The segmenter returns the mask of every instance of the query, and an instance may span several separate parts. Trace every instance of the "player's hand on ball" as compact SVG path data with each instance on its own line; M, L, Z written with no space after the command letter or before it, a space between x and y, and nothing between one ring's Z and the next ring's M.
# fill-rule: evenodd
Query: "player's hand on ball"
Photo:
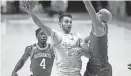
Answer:
M28 13L31 13L33 9L37 3L37 1L20 1L20 8Z
M19 75L15 72L13 72L11 76L17 76Z

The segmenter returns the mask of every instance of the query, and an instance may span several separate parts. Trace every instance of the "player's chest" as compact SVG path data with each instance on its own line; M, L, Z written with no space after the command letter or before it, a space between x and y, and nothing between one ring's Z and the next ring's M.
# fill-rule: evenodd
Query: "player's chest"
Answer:
M62 38L61 46L57 47L60 49L58 50L62 50L64 51L59 51L59 53L63 54L61 55L66 57L67 55L68 57L71 56L72 57L81 56L81 48L79 46L79 38L75 36L66 36Z
M62 39L61 46L64 48L69 48L76 47L79 39L75 36L67 35L69 36L63 36Z
M51 59L52 57L52 52L51 54L50 49L43 50L35 49L33 55L34 60L35 59L40 58L47 58Z

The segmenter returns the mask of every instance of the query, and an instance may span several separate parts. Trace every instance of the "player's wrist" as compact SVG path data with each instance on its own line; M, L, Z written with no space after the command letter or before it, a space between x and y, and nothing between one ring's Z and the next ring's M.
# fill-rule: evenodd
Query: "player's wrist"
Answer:
M12 72L12 74L17 73L15 70Z

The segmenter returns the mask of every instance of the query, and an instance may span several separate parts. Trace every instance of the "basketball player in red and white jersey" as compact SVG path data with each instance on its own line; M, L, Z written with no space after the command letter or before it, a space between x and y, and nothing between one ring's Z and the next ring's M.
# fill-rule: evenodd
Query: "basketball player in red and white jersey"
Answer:
M22 57L17 64L14 69L12 73L12 76L19 76L17 75L17 71L19 71L23 66L27 59L30 57L31 61L31 63L30 68L33 75L30 76L50 76L51 74L51 72L54 60L54 54L53 47L48 43L47 42L47 37L41 29L40 28L36 30L36 37L38 41L38 43L31 45L26 47L25 52Z
M90 1L85 1L83 0L83 1L88 12L92 20L92 29L90 35L89 45L89 49L91 54L91 58L89 58L89 62L88 62L86 70L84 76L112 76L112 68L109 62L108 61L108 28L107 23L111 20L112 14L106 9L102 9L97 13L96 14L95 10Z
M32 11L31 6L28 2L23 3L24 6L21 6L21 10L22 9L27 12L29 13L29 14L32 18L36 25L40 27L45 33L46 35L51 37L51 40L53 45L55 49L56 66L56 75L54 76L81 76L80 71L82 67L82 63L81 58L82 55L86 55L88 58L88 52L83 53L82 49L83 50L88 49L82 40L80 35L76 33L72 33L70 32L72 27L72 16L69 14L64 14L59 17L59 23L61 31L61 33L53 30L49 27L44 24L43 23Z

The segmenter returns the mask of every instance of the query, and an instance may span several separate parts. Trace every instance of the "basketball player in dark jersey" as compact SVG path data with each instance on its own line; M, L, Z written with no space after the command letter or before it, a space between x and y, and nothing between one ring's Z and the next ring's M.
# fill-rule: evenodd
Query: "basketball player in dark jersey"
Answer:
M15 67L15 68L12 73L12 76L18 76L17 73L17 71L21 69L26 61L28 61L26 60L30 57L31 61L30 70L31 68L31 72L34 74L30 76L50 76L53 64L54 59L54 55L53 48L50 44L47 43L47 37L41 29L40 28L36 30L36 37L38 41L38 43L31 45L26 47L25 52L22 57L19 61Z
M89 42L89 47L91 58L89 58L89 63L88 61L87 66L84 76L112 76L112 68L109 62L108 61L108 51L107 53L108 49L107 51L108 47L108 36L107 38L108 34L108 28L107 24L110 20L112 16L110 12L106 9L101 9L97 14L96 12L90 1L85 1L83 0L83 1L88 12L92 20L92 28L89 38L90 39Z

